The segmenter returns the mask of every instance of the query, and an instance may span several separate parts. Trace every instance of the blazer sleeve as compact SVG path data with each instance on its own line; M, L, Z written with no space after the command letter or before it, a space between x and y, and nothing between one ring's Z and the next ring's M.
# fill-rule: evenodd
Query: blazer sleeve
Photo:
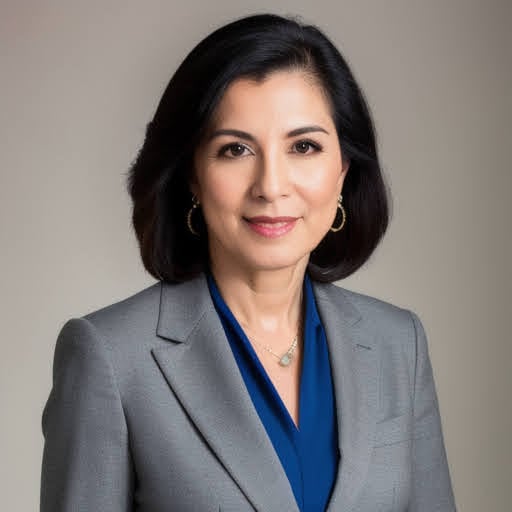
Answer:
M44 445L41 476L40 507L41 512L99 511L126 512L132 510L133 473L129 450L127 427L113 369L109 356L109 350L91 323L86 318L70 319L62 328L56 342L53 365L53 385L42 414L42 429L44 437Z
M420 320L415 314L411 312L416 336L416 348L414 390L414 421L412 467L412 492L408 512L452 512L456 510L443 438L438 402L428 350L425 332Z

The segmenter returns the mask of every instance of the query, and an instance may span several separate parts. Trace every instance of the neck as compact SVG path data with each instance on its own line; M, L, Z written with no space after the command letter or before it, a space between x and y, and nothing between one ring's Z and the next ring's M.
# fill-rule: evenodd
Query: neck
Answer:
M249 271L219 262L211 261L211 271L224 300L241 325L256 336L263 336L290 333L296 333L300 322L302 310L302 289L307 259L292 267L276 270L261 270Z

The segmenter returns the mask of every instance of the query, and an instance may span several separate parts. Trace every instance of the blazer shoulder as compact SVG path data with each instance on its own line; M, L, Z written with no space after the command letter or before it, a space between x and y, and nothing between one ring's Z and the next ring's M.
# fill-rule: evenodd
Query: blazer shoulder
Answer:
M318 285L322 290L323 295L347 301L358 310L362 317L368 317L394 319L398 321L410 320L410 315L412 312L408 309L376 297L363 294L359 292L353 291L338 285L331 283Z
M367 295L340 287L338 287L343 294L362 312L371 313L375 315L388 317L391 318L402 319L409 316L410 312L409 309L403 307L376 297Z
M386 339L392 343L407 340L414 340L416 333L415 322L420 322L415 313L408 309L391 303L382 299L356 292L334 284L319 285L319 298L327 300L335 305L340 314L346 314L343 310L349 310L351 317L362 323L368 328L376 333L380 339Z
M119 348L125 350L132 345L136 346L143 342L151 343L154 339L159 312L162 283L158 281L151 285L123 299L77 317L84 325L88 325L91 333L97 336L111 349ZM73 323L77 319L69 319L62 328L63 332L68 324Z
M120 325L137 324L145 323L150 321L154 326L158 315L162 283L159 281L128 297L85 314L82 318L87 320L97 327L102 328L115 328Z

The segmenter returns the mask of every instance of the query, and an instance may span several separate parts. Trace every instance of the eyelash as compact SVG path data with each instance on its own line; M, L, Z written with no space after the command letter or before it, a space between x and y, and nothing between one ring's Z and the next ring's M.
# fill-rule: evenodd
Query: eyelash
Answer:
M227 156L227 152L232 148L237 147L241 147L245 149L249 149L246 145L240 142L236 142L234 143L230 143L223 146L219 149L218 156L223 158L232 159L240 158L248 155ZM292 147L294 147L300 144L308 144L310 148L312 148L314 153L322 151L322 147L317 143L310 140L305 139L295 142ZM304 153L299 151L294 152L305 155L310 155L312 152L309 151Z
M293 146L295 146L299 144L308 144L310 148L311 148L315 151L312 152L318 152L322 151L322 147L317 143L307 139L303 139L305 140L300 140L296 142ZM304 154L311 154L308 152L306 153L301 153ZM302 152L297 152L300 153Z
M226 155L227 151L231 149L232 148L239 147L243 147L244 149L248 149L247 148L244 144L240 143L230 143L221 147L218 152L217 156L224 158L233 159L240 157L241 156L228 156Z

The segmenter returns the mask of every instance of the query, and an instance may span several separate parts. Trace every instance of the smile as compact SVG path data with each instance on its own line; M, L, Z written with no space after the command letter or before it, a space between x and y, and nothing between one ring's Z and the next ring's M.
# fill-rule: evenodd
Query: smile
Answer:
M294 227L298 219L294 217L254 217L250 218L244 218L251 230L264 237L269 238L278 238L290 232Z

